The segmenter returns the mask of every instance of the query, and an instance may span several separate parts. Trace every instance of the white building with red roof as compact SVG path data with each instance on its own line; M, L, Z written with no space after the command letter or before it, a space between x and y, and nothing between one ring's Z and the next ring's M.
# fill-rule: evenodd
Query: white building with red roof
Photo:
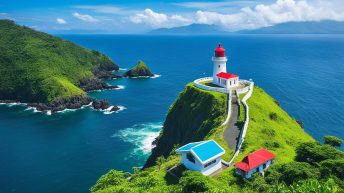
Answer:
M227 73L227 68L226 66L227 62L227 58L225 53L225 49L223 48L221 44L219 44L217 48L215 50L215 55L212 59L213 63L213 79L212 83L219 86L226 88L228 90L231 88L237 87L239 84L239 76L231 73Z
M235 164L236 171L235 169L236 174L242 176L246 178L251 178L253 173L258 172L263 174L265 169L267 169L272 163L275 157L275 154L263 148L259 149L254 152L247 155L242 161Z

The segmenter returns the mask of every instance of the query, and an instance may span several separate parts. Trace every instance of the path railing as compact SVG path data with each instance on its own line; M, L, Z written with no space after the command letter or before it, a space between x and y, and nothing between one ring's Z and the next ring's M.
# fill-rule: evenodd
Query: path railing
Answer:
M225 93L229 93L229 92L226 88L214 87L208 86L200 83L203 82L207 81L211 81L214 79L211 77L203 77L205 78L196 79L194 82L195 86L201 89L212 91L215 91Z
M240 150L245 138L249 122L249 107L246 102L251 96L254 88L254 83L251 79L249 82L248 93L243 97L242 102L245 109L245 120L244 125L240 133L239 139L237 145L236 150L233 156L229 162L227 162L223 160L222 161L223 164L229 167L230 166L233 164L234 160L238 155L240 152Z

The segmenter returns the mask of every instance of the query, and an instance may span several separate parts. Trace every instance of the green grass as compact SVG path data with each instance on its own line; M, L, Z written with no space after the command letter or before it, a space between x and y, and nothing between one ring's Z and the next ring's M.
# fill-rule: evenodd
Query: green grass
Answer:
M296 147L302 142L310 141L314 141L298 124L295 120L291 117L280 107L276 103L273 98L264 92L261 88L255 87L252 96L247 102L250 109L250 121L245 140L246 146L246 150L240 153L236 161L240 160L249 153L259 148L264 147L272 151L276 154L276 163L285 163L293 161ZM172 114L177 113L167 121L186 123L182 121L194 120L194 113L201 113L209 102L208 100L213 101L211 104L215 108L220 108L220 111L213 111L223 114L217 114L216 122L214 129L204 130L209 132L202 139L215 139L228 153L223 157L226 159L230 157L234 150L229 150L223 138L223 131L225 127L219 127L226 118L227 98L226 94L210 91L205 91L197 88L192 83L187 86L186 90L181 93L178 98L168 111L168 118ZM121 192L118 190L124 190L132 192L172 192L182 192L184 186L179 183L184 180L184 175L179 181L166 174L167 170L180 162L180 155L176 155L173 150L168 157L166 162L162 164L161 169L158 171L158 166L154 165L137 174L132 175L135 180L130 180L118 185L111 185L97 192ZM257 192L248 186L243 186L243 181L234 175L234 167L230 167L223 171L220 175L213 177L194 177L195 182L203 181L207 186L211 187L213 192ZM238 120L243 122L245 113L243 106L241 106L241 113ZM201 119L205 122L215 118L209 114ZM268 115L272 112L276 113L277 119L272 121ZM183 106L185 115L179 111L175 112L175 110ZM174 134L179 132L178 127L174 127L171 130ZM190 110L187 106L194 106L193 111L188 111ZM185 134L189 133L182 127L182 133ZM204 187L202 183L195 187ZM240 95L241 100L245 95ZM176 136L170 135L171 139ZM138 182L145 183L147 184L139 184ZM199 108L200 104L204 108Z
M199 83L206 86L215 87L216 87L223 88L219 86L212 83L212 81L204 81Z
M281 107L277 105L273 98L263 91L261 88L255 87L252 96L246 101L250 109L250 119L245 141L246 151L241 152L236 160L240 160L249 153L262 147L269 149L276 154L276 161L280 163L292 162L296 154L295 149L301 142L314 141L314 139L304 131L296 121L296 120L289 116ZM270 119L270 113L276 113L277 117L277 120Z
M20 26L9 20L0 20L0 79L0 99L18 100L24 102L50 102L60 98L72 97L85 94L78 87L80 80L86 78L93 78L92 68L99 66L105 68L114 64L108 57L98 52L89 50L81 47L71 42L50 35L45 33L39 32L24 26Z

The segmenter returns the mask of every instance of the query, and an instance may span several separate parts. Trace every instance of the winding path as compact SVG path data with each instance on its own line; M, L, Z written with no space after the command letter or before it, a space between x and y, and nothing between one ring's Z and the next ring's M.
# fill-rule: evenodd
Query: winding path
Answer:
M236 95L233 95L232 98L231 103L232 101L231 110L232 111L231 114L230 121L225 130L223 134L223 136L228 145L230 149L234 149L235 150L237 146L239 135L240 137L240 129L237 125L239 114L240 113L238 100Z

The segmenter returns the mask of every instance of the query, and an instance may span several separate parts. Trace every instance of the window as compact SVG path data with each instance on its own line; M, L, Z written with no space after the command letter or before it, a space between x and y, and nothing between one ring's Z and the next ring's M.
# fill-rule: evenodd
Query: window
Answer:
M215 163L216 161L216 159L204 165L204 169L205 168Z
M230 87L232 84L231 83L233 82L230 81Z
M236 82L234 79L234 84L235 86L235 82Z
M218 68L220 68L220 65L218 65Z
M218 78L218 82L220 85L220 78Z
M195 163L195 158L194 157L191 153L187 153L187 158L190 162Z
M227 83L226 79L225 81L224 79L224 85L228 84Z

